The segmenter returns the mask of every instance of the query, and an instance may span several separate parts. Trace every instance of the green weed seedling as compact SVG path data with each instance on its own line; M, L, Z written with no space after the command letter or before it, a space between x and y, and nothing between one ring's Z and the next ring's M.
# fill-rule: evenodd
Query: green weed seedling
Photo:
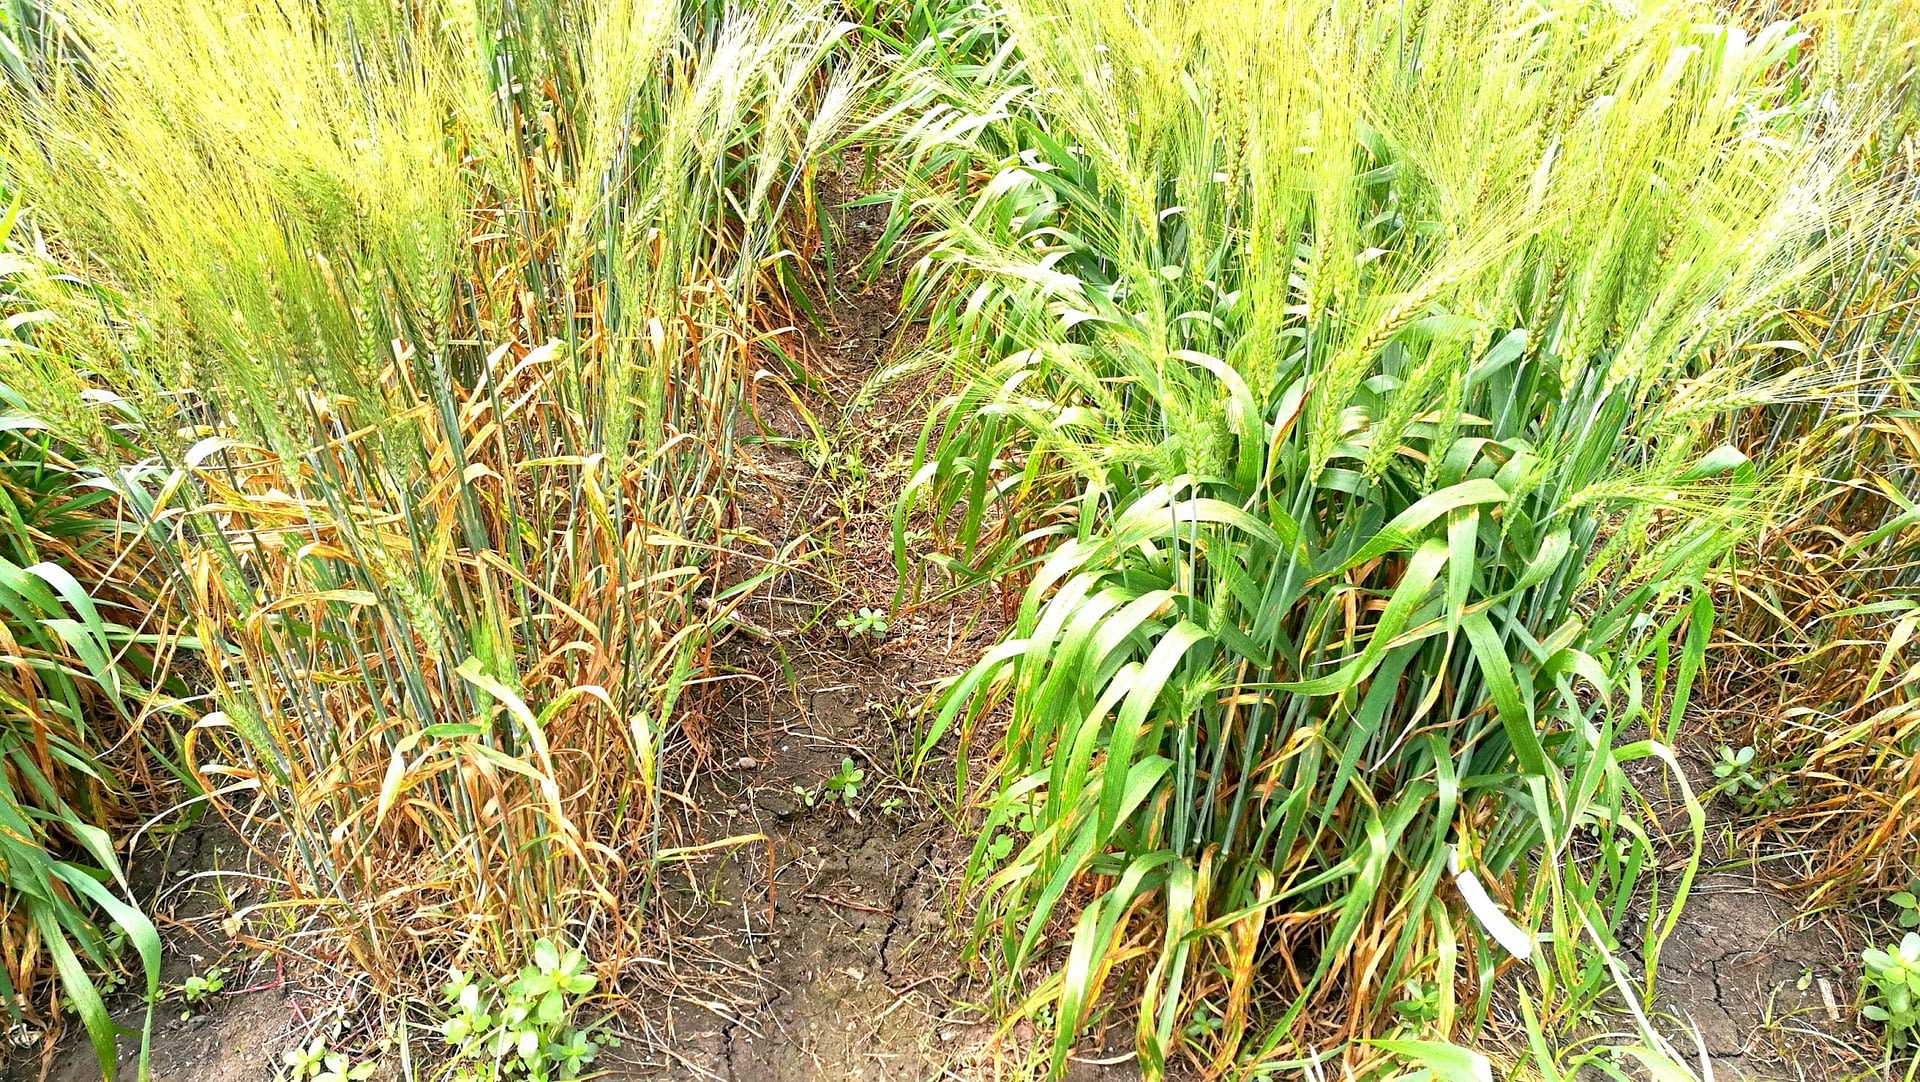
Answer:
M1715 790L1724 792L1742 809L1755 812L1766 812L1782 809L1791 803L1791 789L1782 778L1769 776L1772 772L1765 767L1755 765L1755 748L1744 746L1736 750L1723 744L1719 749L1719 756L1712 769L1715 777L1721 779Z
M863 606L855 613L836 620L836 626L846 632L850 639L857 642L864 641L877 644L885 639L889 626L886 611Z
M209 968L202 974L188 976L178 990L179 999L190 1009L182 1012L182 1019L190 1018L196 1009L224 989L225 970L217 965Z
M317 1037L304 1048L295 1048L283 1054L291 1082L365 1082L372 1077L376 1065L371 1062L356 1062L346 1054L330 1051L324 1037Z
M1863 1017L1884 1025L1886 1043L1891 1050L1915 1043L1916 1029L1920 1029L1920 932L1910 932L1892 949L1868 948L1861 954L1865 968L1863 976Z
M184 981L180 989L181 998L188 1004L197 1005L223 990L225 973L223 967L213 965L203 974L191 975Z
M1893 894L1887 899L1896 909L1896 924L1903 929L1913 929L1920 928L1920 878L1909 882L1906 889Z
M1418 1026L1430 1024L1439 1017L1441 1002L1441 990L1436 984L1412 981L1407 981L1403 989L1403 997L1392 1004L1393 1010L1409 1023Z
M819 442L811 442L801 445L800 455L809 467L832 480L848 482L855 486L865 481L867 474L866 468L859 455L848 452L838 451ZM823 434L816 439L826 439Z
M1198 1042L1211 1038L1221 1030L1223 1022L1218 1014L1208 1002L1202 1001L1195 1006L1183 1031L1189 1040Z
M1032 806L1028 805L1017 814L1008 825L1008 829L995 835L990 842L987 849L988 858L997 863L1006 859L1012 854L1017 844L1016 831L1021 835L1031 835L1037 827L1037 820Z
M858 795L865 776L864 769L857 767L851 757L843 757L838 772L825 783L826 793L829 800L837 799L846 807L851 808Z
M313 1082L365 1082L372 1077L376 1065L371 1062L362 1062L356 1063L343 1053L329 1053L325 1058L320 1071L314 1077Z
M545 938L535 942L531 962L509 981L454 969L442 991L450 1011L441 1034L455 1050L455 1082L545 1082L577 1078L599 1050L590 1033L574 1026L570 1020L582 997L593 989L595 981L580 950L562 950Z

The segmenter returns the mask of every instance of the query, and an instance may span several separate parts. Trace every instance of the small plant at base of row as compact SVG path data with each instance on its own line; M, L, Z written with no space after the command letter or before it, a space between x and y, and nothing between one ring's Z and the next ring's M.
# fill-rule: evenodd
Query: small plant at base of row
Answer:
M455 1048L457 1082L502 1082L511 1078L535 1082L577 1078L599 1049L587 1033L570 1025L579 998L592 990L596 979L585 971L585 958L579 950L563 950L543 938L534 944L531 962L511 981L453 970L443 992L452 1013L443 1027L443 1038Z
M1772 771L1754 764L1755 748L1746 745L1737 750L1722 744L1712 770L1714 776L1721 780L1716 788L1726 792L1733 801L1744 810L1758 812L1776 811L1789 805L1792 799L1792 791L1783 778L1766 776Z
M1016 846L1015 831L1023 835L1030 835L1037 829L1038 823L1032 805L1027 805L1009 825L1010 829L994 835L987 849L988 858L996 862L1003 861L1012 854Z
M1897 946L1889 950L1868 947L1861 955L1864 964L1863 987L1865 1002L1862 1012L1865 1018L1884 1024L1887 1047L1896 1049L1916 1042L1916 1030L1920 1030L1920 932L1908 932Z
M225 970L218 965L208 968L205 973L188 976L178 990L179 997L189 1008L182 1013L182 1019L190 1018L196 1009L224 989Z
M851 757L843 757L839 771L825 783L829 799L838 798L844 806L850 807L857 798L865 776L864 768L856 767Z
M1431 982L1409 981L1403 985L1403 997L1392 1004L1392 1008L1407 1023L1417 1026L1429 1025L1439 1018L1441 1010L1441 990L1437 984Z
M1910 882L1906 889L1893 894L1887 899L1896 909L1896 921L1899 927L1906 929L1920 928L1920 878Z
M291 1082L367 1082L376 1070L373 1062L354 1063L347 1055L329 1050L324 1038L315 1038L307 1047L290 1050L283 1054Z
M1183 1031L1188 1040L1197 1042L1206 1040L1218 1034L1223 1026L1223 1021L1208 1001L1202 1001L1196 1004Z
M836 626L846 632L850 639L870 639L876 642L883 640L888 632L889 626L886 611L862 606L856 613L841 617L836 622Z
M797 784L793 788L794 795L809 808L813 808L823 800L829 805L837 801L850 810L858 795L865 776L865 770L856 766L850 757L843 757L838 772L819 786L811 788Z

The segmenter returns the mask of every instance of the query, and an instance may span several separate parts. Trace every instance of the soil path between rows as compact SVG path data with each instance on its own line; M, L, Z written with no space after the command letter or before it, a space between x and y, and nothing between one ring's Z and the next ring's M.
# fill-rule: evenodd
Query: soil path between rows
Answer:
M853 275L881 236L884 206L852 207L853 181L829 177L828 203L844 207L835 224L840 281L829 284L831 331L809 343L810 365L823 382L812 427L772 396L760 396L761 422L785 439L747 448L752 463L741 484L742 516L778 550L806 534L825 545L822 563L773 582L747 614L763 635L736 639L744 691L711 730L714 762L697 803L714 811L701 833L720 837L765 834L768 843L735 849L699 887L676 896L675 969L693 978L639 1005L650 1069L665 1077L752 1082L864 1082L999 1078L1018 1073L1011 1052L1028 1033L999 1037L961 956L955 890L973 839L963 827L950 748L936 749L916 772L922 722L918 712L938 683L978 658L997 634L991 597L913 604L896 614L882 639L850 634L834 622L865 607L887 611L899 585L890 545L893 516L926 408L923 379L876 384L880 369L911 354L919 328L901 316L898 275L867 285ZM1073 1063L1075 1082L1137 1078L1131 1064L1102 1055ZM850 764L864 773L856 800L835 802L824 784ZM813 442L812 431L829 432L828 447Z
M685 885L665 898L670 953L622 1018L638 1030L633 1076L783 1082L935 1078L963 1060L991 1034L981 1016L952 1006L963 968L952 932L952 886L966 854L952 812L907 777L915 749L915 709L938 681L977 654L985 639L946 611L897 614L883 635L854 633L836 624L863 607L888 610L896 588L888 531L918 408L885 391L867 394L874 372L901 349L897 280L864 285L853 272L880 236L885 207L839 209L830 225L839 257L823 334L799 328L794 337L819 385L811 395L757 394L753 432L745 432L737 499L742 522L777 551L804 551L816 556L760 589L727 647L735 692L700 734L709 764L692 791L701 818L689 830L706 839L765 836L689 872ZM850 201L851 182L826 177L828 205ZM828 784L858 771L857 796Z

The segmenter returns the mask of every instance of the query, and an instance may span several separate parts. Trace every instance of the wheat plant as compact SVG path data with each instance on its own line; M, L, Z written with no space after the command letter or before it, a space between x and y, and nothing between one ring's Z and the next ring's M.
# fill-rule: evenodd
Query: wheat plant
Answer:
M698 729L711 645L734 607L768 571L764 547L740 544L727 497L734 439L756 382L781 369L787 265L811 228L811 165L837 134L858 77L840 47L846 28L813 7L594 2L279 5L75 0L42 11L26 75L8 85L0 158L61 274L44 277L39 354L6 360L5 378L110 471L133 519L176 576L176 618L197 645L211 706L183 738L192 775L231 814L260 824L292 890L263 907L337 936L338 956L386 987L433 976L432 960L458 956L503 972L540 936L583 946L612 966L646 940L645 897L676 842L660 803ZM104 395L120 404L111 429L95 404Z
M913 287L959 378L936 410L901 521L946 537L961 578L1009 582L1022 591L1011 629L941 700L928 736L993 746L974 782L987 818L970 869L989 967L1018 1015L1051 1017L1053 1071L1113 987L1138 988L1138 1051L1152 1074L1180 1052L1210 1075L1378 1061L1366 1038L1408 1018L1444 1035L1484 1015L1500 970L1530 961L1555 1019L1629 986L1613 957L1630 922L1650 955L1669 931L1689 877L1647 913L1631 905L1663 847L1629 764L1667 762L1715 615L1705 578L1755 527L1774 492L1727 433L1729 416L1760 403L1814 394L1817 381L1757 333L1847 246L1838 228L1881 198L1849 183L1848 163L1887 104L1870 88L1821 81L1820 42L1787 22L1746 28L1684 3L1318 2L1115 4L1097 0L1017 0L1005 7L1016 59L995 66L930 64L912 76L938 121L904 125L903 150L923 171L918 206L937 223ZM1675 775L1694 832L1701 814Z

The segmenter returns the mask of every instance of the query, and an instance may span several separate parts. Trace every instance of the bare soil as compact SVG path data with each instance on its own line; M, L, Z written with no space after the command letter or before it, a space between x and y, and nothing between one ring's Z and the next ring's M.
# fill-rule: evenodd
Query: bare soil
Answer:
M1718 873L1699 878L1657 966L1658 1010L1671 1018L1679 1045L1685 1049L1691 1032L1711 1059L1716 1078L1724 1082L1839 1078L1859 1069L1856 1050L1860 1043L1851 1003L1857 975L1842 937L1851 930L1833 920L1803 918L1790 903L1768 888L1736 873Z
M634 1057L618 1064L619 1077L711 1078L755 1082L813 1079L918 1079L937 1076L937 1068L978 1035L978 1020L948 1007L946 995L959 987L960 960L949 935L949 884L960 860L955 831L914 787L899 781L889 714L896 700L867 698L881 687L877 675L826 671L802 676L799 704L776 702L773 719L729 735L721 754L738 767L714 774L700 802L727 809L713 824L723 836L763 833L769 841L736 848L665 901L676 913L671 982L655 982L623 1011L622 1023L635 1028ZM865 774L854 801L837 800L821 787L850 757Z

